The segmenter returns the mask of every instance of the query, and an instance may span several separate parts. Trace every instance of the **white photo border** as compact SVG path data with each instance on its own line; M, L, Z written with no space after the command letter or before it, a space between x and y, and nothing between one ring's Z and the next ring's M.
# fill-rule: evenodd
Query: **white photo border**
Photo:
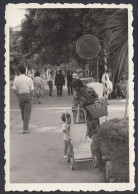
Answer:
M135 170L134 163L135 159L134 144L134 108L133 104L134 100L134 64L132 59L134 54L133 43L133 29L132 25L133 19L133 8L131 4L118 4L120 5L112 4L89 4L85 5L80 3L76 4L77 3L69 4L61 4L59 3L55 4L51 3L49 4L47 3L42 5L35 3L31 3L27 4L23 3L17 4L7 4L5 14L6 23L5 28L5 50L6 48L5 57L5 79L6 83L5 88L5 123L6 127L5 132L5 158L6 162L5 167L5 191L26 191L24 190L31 191L54 191L58 190L63 191L98 191L102 190L107 191L124 191L128 190L133 191L135 187L135 181L134 183L135 174ZM129 58L129 114L129 164L130 182L128 183L76 183L64 183L59 184L55 183L30 183L22 184L10 183L10 132L9 134L10 128L10 105L9 98L10 100L9 75L9 26L8 22L10 14L7 10L14 8L12 7L21 8L110 8L124 8L128 9L128 30Z

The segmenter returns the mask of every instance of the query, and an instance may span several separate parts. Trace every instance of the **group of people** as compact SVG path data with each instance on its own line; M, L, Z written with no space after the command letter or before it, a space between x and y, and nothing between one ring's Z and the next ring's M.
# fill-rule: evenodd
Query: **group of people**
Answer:
M40 104L41 102L41 98L43 95L44 91L44 87L43 80L41 77L39 72L35 72L33 81L29 76L26 75L26 69L24 65L20 65L22 66L19 66L19 76L16 76L13 83L13 89L17 97L18 97L20 110L21 110L21 114L23 122L23 132L24 134L29 133L29 130L28 129L31 112L32 100L34 95L37 97L38 101L37 103ZM63 75L61 70L59 70L56 75L55 78L55 84L57 88L57 96L62 96L63 85L65 85L65 80L64 75ZM49 65L46 74L47 72L47 83L49 87L49 96L52 96L53 86L53 78L52 71L50 68L50 66ZM67 78L68 95L69 93L69 95L73 94L72 85L73 78L69 71L68 73Z
M21 112L22 119L23 123L23 134L26 134L30 132L29 129L29 124L31 113L32 101L34 93L34 90L37 95L39 100L38 103L40 103L40 93L42 93L44 89L43 82L39 72L37 72L36 71L35 76L33 81L29 76L24 75L26 74L26 70L24 66L19 66L19 71L20 75L16 77L15 78L13 84L13 89L17 97L18 97L19 105ZM70 127L71 119L70 115L67 115L63 114L61 118L63 122L62 128L64 136L64 158L67 158L67 153L70 147L70 154L71 152L72 146L71 148ZM57 96L62 96L62 87L65 83L65 80L61 70L59 70L55 77L55 84L57 87ZM51 88L49 95L52 95L51 90L52 92L52 74L49 68L47 71L48 77L47 75L48 81L47 79L50 90ZM73 80L69 72L68 74L68 82L69 94L73 94L72 88L72 84L71 83ZM75 78L77 78L76 76L75 74Z
M110 97L111 96L112 96L111 94L113 93L113 98L118 99L118 100L125 99L127 97L128 91L128 82L125 74L122 74L120 81L120 82L113 85L111 79L111 71L107 71L107 72L103 74L102 78L101 82L102 80L103 86L103 95L104 97L106 93L107 97L107 101ZM108 91L105 91L106 90Z
M13 89L19 100L19 106L21 110L21 113L24 124L23 128L25 134L27 130L28 132L28 127L31 111L31 101L34 95L36 96L38 100L37 103L40 104L41 102L41 97L43 96L44 90L44 83L42 78L41 77L39 72L35 72L35 76L33 80L29 77L25 75L26 73L26 69L23 65L19 67L20 76L15 77L13 84ZM68 95L75 95L75 90L73 90L73 88L80 87L82 87L82 82L78 77L76 73L71 74L69 70L67 73L67 81ZM63 91L63 87L65 84L65 78L63 74L61 68L60 70L56 72L55 79L55 85L57 89L57 96L62 96ZM119 99L124 98L126 97L127 89L127 84L126 80L124 76L123 77L122 75L121 82L117 84L117 94ZM52 96L53 86L53 76L52 71L50 66L49 64L46 73L47 79L47 83L49 87L49 96ZM111 89L112 91L112 87L110 85ZM104 78L103 80L103 84L104 82Z
M21 114L23 122L23 134L25 134L29 133L28 126L29 128L29 122L31 114L32 101L33 95L33 93L34 89L36 93L39 94L44 90L42 79L40 76L40 73L38 72L35 73L35 77L33 81L32 80L31 78L25 75L26 71L25 67L24 66L20 66L19 69L20 75L15 78L13 84L13 89L17 97L18 97L20 110L21 110ZM70 140L70 134L69 136L70 130L70 123L71 121L69 116L67 115L68 116L67 121L67 126L66 123L66 114L62 115L62 120L64 124L62 126L63 131L64 135L64 158L68 157L67 156L67 151L70 146L71 149ZM64 80L64 76L63 76L61 71L58 72L60 73L56 75L56 77L55 81L57 85L58 89L57 88L58 93L56 94L61 95L62 95L62 91L59 85L63 85L65 84ZM51 83L49 82L52 81L52 76L51 79L51 80L49 76L48 83L51 88ZM39 99L40 101L40 97L39 95Z
M34 93L37 98L38 98L38 102L40 105L41 101L40 102L42 95L43 97L44 87L43 81L42 79L39 72L35 72L35 75L33 80L29 77L25 75L26 71L25 67L23 66L19 66L19 70L20 74L19 76L15 77L13 84L13 89L17 97L18 97L19 105L23 122L23 134L25 134L29 133L29 122L31 114L32 101ZM71 143L70 130L70 128L71 118L69 114L64 113L61 117L61 118L63 122L62 128L64 136L64 158L68 158L68 149L70 154L72 149ZM78 88L82 88L84 87L83 83L78 77L76 73L72 75L69 70L67 73L67 81L68 95L75 95L75 92L78 91ZM55 85L57 89L57 96L62 96L63 87L65 84L65 78L63 74L61 68L60 70L56 72L55 79ZM46 73L47 79L47 83L49 87L49 96L52 96L53 86L53 76L52 71L49 64ZM119 89L119 94L117 94L123 97L121 98L125 98L126 94L124 91L124 89L126 93L126 86L125 77L122 77L121 81L117 86ZM105 79L103 76L103 82L105 85ZM109 87L112 89L112 86Z
M63 74L62 75L62 71L60 68L57 72L56 70L55 81L54 78L53 73L49 64L46 73L47 82L49 89L49 96L52 96L53 94L53 83L55 84L57 92L57 97L62 97L63 89L64 84L65 86L65 78ZM44 83L42 78L41 77L40 73L38 71L34 73L34 77L33 81L34 87L34 95L37 99L37 103L40 104L41 104L41 98L43 97L44 91ZM72 86L73 77L69 70L67 73L67 80L68 96L73 95L73 91Z
M65 86L65 78L63 74L62 75L62 70L60 69L57 71L56 72L54 83L56 87L57 91L57 97L62 97L63 89L64 84ZM46 72L47 81L49 88L49 96L52 96L53 90L53 81L54 77L52 72L51 67L49 64ZM69 97L71 95L73 95L72 84L71 84L73 80L73 77L70 71L68 71L67 74L67 83L68 93Z

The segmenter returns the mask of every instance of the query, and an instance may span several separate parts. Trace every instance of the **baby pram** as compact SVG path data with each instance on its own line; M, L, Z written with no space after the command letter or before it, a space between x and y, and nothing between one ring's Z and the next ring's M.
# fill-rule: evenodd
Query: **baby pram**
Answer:
M81 161L87 161L92 160L92 151L91 147L92 141L89 137L87 133L87 129L86 116L85 110L80 108L75 108L77 109L72 109L67 111L71 116L70 134L71 136L71 145L72 149L68 149L72 152L68 154L67 161L70 162L70 166L71 170L73 170L75 166L75 163Z

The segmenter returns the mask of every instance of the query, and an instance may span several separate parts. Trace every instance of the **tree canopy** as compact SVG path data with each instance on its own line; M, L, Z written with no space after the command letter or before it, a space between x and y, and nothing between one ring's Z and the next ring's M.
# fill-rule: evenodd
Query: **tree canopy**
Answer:
M76 42L82 35L89 34L96 36L100 40L101 50L98 57L99 63L103 63L103 49L106 49L108 54L108 66L116 72L113 79L116 80L120 78L117 74L118 68L120 73L124 68L124 61L127 54L127 43L128 31L127 27L128 23L127 9L105 9L101 8L85 9L50 9L28 9L26 14L26 18L23 22L22 27L22 42L21 46L23 55L34 57L37 55L42 66L47 63L55 65L59 65L62 63L68 63L71 59L75 59L80 65L88 62L84 59L80 58L76 52Z

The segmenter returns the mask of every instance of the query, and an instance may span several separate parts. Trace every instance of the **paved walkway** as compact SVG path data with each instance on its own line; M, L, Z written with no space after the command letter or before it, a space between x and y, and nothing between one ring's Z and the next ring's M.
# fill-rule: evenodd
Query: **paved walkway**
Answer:
M65 88L63 98L55 97L56 91L54 91L54 96L52 97L46 96L42 101L42 105L34 104L32 108L32 113L30 123L30 129L31 133L23 135L22 132L22 123L20 113L18 106L17 99L11 90L11 92L10 126L10 181L13 183L97 183L104 182L104 172L99 169L94 169L91 162L77 163L74 171L70 171L69 164L63 158L63 136L61 128L62 123L60 118L62 113L67 109L71 107L72 97L67 95L67 91ZM125 101L110 101L109 110L109 119L111 118L118 117L123 118L125 105Z

